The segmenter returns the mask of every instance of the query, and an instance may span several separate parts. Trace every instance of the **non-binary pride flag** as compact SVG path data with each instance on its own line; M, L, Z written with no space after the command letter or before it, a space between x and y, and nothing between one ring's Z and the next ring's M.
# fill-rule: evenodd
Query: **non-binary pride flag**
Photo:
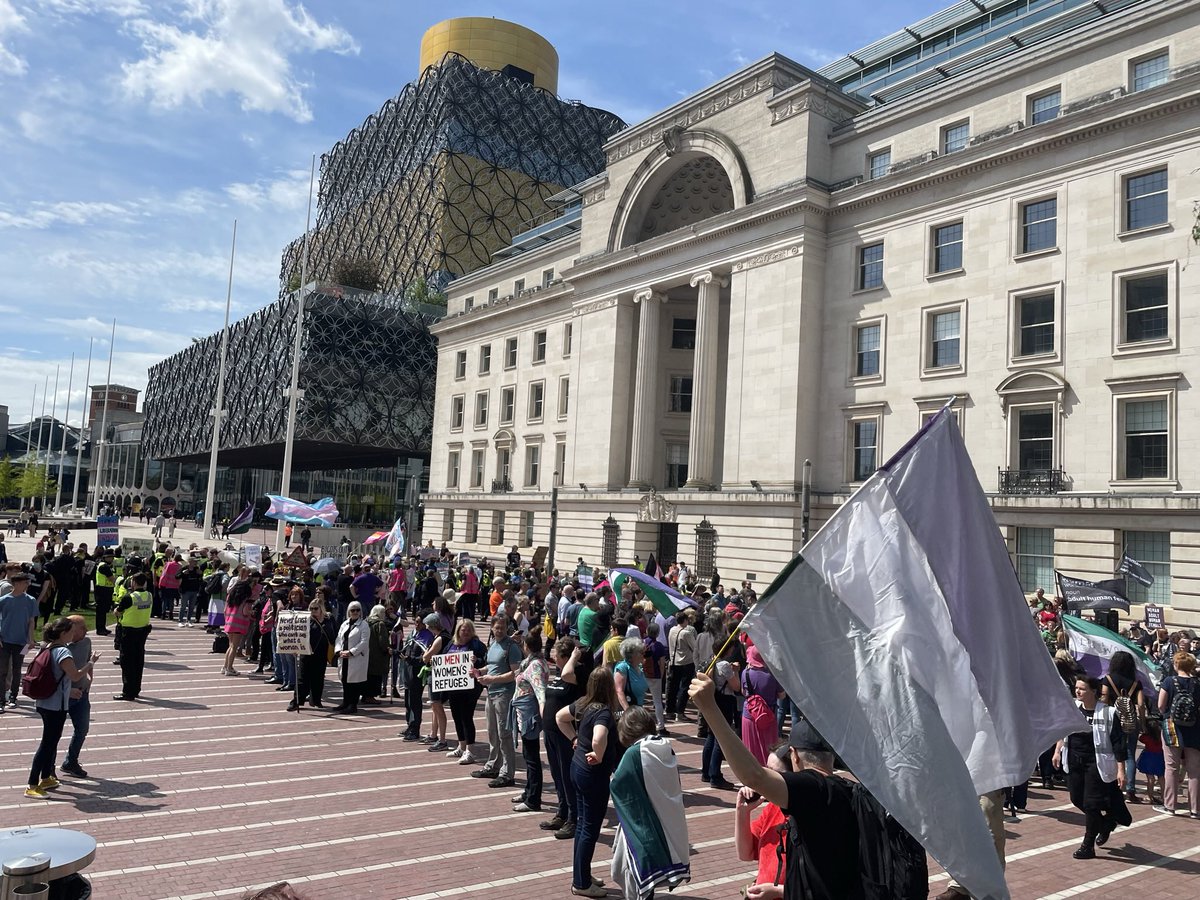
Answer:
M248 502L244 510L235 517L229 524L227 533L231 535L245 533L249 531L253 520L254 506L253 502Z
M1156 695L1164 677L1163 671L1144 651L1141 647L1097 623L1085 620L1075 616L1068 615L1061 618L1064 629L1067 633L1069 651L1088 674L1101 680L1106 676L1112 656L1119 651L1126 651L1133 657L1137 676L1144 690Z
M270 501L270 508L264 513L267 517L289 522L327 527L333 527L339 515L339 511L332 497L324 498L311 505L289 498L278 495L266 494Z
M671 617L684 609L698 609L697 604L663 582L637 569L631 568L614 568L609 571L609 581L616 595L620 597L623 584L627 581L632 581L652 603L656 609L666 617Z
M977 798L979 794L1026 781L1040 752L1068 733L1088 728L1060 679L1032 621L1004 542L947 406L841 506L771 586L742 622L783 687L871 793L973 897L1002 900L1010 895Z

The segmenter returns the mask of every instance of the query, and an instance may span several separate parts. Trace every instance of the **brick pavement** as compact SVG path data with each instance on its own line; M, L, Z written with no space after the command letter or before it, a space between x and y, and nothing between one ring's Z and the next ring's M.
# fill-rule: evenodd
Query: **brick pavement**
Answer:
M535 827L543 815L510 813L511 790L489 790L451 760L399 740L403 707L386 705L351 719L310 710L286 713L287 696L250 677L223 678L203 630L159 627L150 638L144 702L131 705L108 700L120 681L107 645L94 690L93 726L82 760L91 777L84 781L67 779L50 802L25 800L20 794L40 727L28 704L0 718L0 777L10 790L0 798L0 820L7 825L59 825L87 831L100 843L89 873L96 898L237 898L249 887L289 879L311 898L376 897L412 900L479 894L494 900L569 897L570 848ZM1070 855L1082 832L1082 819L1062 791L1030 791L1030 813L1008 824L1009 885L1015 898L1122 897L1144 893L1163 898L1194 896L1200 865L1200 821L1162 816L1146 806L1134 806L1135 826L1118 831L1096 861L1075 861ZM737 897L756 867L737 860L731 840L732 795L703 786L697 773L701 745L687 724L676 742L682 768L693 857L693 882L670 896L703 900ZM607 869L612 830L605 830L595 861L598 875ZM947 884L937 865L930 868L933 895ZM336 701L339 692L330 677L326 700Z

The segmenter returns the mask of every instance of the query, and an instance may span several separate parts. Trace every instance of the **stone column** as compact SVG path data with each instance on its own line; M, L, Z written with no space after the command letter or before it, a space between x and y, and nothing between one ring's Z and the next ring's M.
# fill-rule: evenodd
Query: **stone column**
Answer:
M728 281L710 270L696 274L690 281L691 286L698 288L698 298L689 443L688 480L685 487L709 490L715 487L714 468L715 453L716 399L718 364L718 335L720 290Z
M640 306L632 427L629 487L646 489L654 483L655 436L661 412L661 400L658 395L658 373L661 306L667 299L666 294L652 289L643 289L634 294L634 303Z

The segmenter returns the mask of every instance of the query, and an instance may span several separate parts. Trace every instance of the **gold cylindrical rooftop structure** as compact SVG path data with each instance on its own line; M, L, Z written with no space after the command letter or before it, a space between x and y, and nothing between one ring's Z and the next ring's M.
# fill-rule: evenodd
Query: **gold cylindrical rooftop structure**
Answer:
M558 79L558 53L546 39L529 29L514 23L494 18L476 17L462 17L443 21L429 28L422 38L420 50L420 72L440 62L446 53L453 52L466 58L479 67L499 71L510 65L532 75L535 86L557 93Z

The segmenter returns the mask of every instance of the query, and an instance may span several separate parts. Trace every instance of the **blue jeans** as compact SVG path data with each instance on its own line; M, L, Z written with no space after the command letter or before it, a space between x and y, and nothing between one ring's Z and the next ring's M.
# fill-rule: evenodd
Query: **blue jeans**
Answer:
M296 675L295 656L288 654L281 654L276 651L274 655L274 675L284 685L294 688L296 684ZM277 633L272 632L272 645L277 648Z
M186 591L181 593L181 600L178 620L181 624L192 620L194 613L197 596L197 591Z
M603 767L583 765L573 760L571 764L571 776L575 790L578 815L574 840L573 869L573 887L582 889L591 886L591 866L598 837L606 815L609 799L610 774Z
M723 778L721 767L724 760L723 752L710 727L702 752L702 774L705 780L717 780ZM736 700L734 695L717 694L715 698L722 718L732 725L733 719L736 712Z
M78 765L81 750L90 728L90 698L88 694L84 694L81 698L70 700L68 712L73 728L73 733L63 765Z
M1126 746L1127 756L1124 764L1126 773L1126 792L1134 792L1136 788L1136 778L1135 757L1138 746L1138 731L1130 734L1126 734Z

